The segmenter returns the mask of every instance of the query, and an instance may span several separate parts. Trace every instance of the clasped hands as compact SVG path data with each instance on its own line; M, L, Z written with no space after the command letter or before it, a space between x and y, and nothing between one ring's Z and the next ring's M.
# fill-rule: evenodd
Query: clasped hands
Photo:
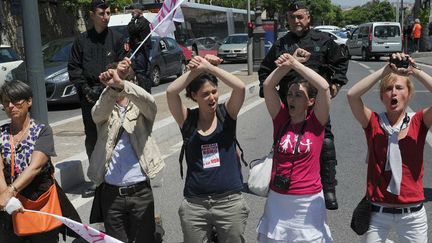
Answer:
M131 60L128 58L124 58L123 60L119 62L116 69L109 69L106 71L101 73L99 76L100 81L105 85L113 88L123 90L124 86L124 82L123 78L130 72L131 64Z
M199 56L196 56L190 60L187 66L188 69L192 71L193 70L198 70L207 71L213 66L218 66L224 60L214 55L212 55L208 54L203 57Z

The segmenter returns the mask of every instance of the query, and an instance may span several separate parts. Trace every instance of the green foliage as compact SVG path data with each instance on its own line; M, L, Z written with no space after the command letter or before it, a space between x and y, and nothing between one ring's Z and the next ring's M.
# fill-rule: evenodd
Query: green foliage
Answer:
M387 1L375 1L373 2L369 2L364 5L355 7L355 8L343 12L343 18L347 24L356 24L356 25L367 22L388 21L395 21L395 10L393 6Z

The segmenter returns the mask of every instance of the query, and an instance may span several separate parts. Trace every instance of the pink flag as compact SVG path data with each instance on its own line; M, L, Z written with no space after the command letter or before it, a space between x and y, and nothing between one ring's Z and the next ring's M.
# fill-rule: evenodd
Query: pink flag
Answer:
M181 3L185 0L164 0L163 4L157 15L151 24L151 29L159 35L163 37L175 31L174 21L179 22L184 22L184 17L180 7Z
M28 210L24 209L24 211L29 212L37 213L51 216L59 220L69 228L75 232L88 242L95 243L122 243L122 242L93 228L89 226L64 217L48 213L31 210Z

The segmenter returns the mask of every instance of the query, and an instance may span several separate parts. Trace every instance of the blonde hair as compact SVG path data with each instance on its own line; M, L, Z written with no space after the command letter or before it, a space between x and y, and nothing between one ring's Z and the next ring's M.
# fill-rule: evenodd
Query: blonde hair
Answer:
M411 96L414 94L415 90L413 83L409 77L408 76L404 76L393 73L389 73L391 74L388 74L381 80L380 85L380 99L382 99L382 95L385 91L387 87L391 85L392 83L396 81L396 79L400 77L404 79L406 83L410 97Z

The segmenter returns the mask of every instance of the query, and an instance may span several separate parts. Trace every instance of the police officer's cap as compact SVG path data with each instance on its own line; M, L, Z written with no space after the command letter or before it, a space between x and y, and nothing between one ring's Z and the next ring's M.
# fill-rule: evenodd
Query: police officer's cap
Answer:
M306 9L307 11L307 7L303 2L299 1L294 1L290 3L288 7L288 11L290 12L294 12L301 9Z
M108 0L93 0L91 4L91 11L95 11L98 8L105 9L109 7L110 5Z
M145 10L145 8L143 4L139 3L135 3L131 5L132 9L137 9L143 11Z

